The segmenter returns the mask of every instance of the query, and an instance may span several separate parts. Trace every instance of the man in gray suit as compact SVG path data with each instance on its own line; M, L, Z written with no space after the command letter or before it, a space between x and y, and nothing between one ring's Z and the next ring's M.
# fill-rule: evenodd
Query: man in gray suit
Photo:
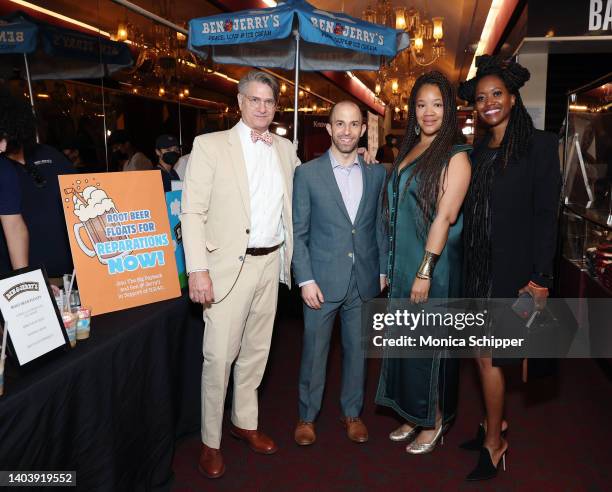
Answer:
M361 342L361 306L364 301L376 296L386 285L387 247L380 210L380 197L385 178L385 169L378 165L366 165L357 155L358 142L366 128L359 107L352 102L344 101L335 105L330 114L329 122L326 127L332 141L329 151L317 159L299 166L295 171L293 205L294 251L292 265L296 282L300 287L304 305L304 334L299 386L299 419L294 436L297 445L309 445L316 441L314 422L320 409L325 382L326 368L331 335L336 315L340 313L343 356L341 399L342 420L350 440L364 443L368 438L367 429L359 417L363 404L365 369L365 355Z

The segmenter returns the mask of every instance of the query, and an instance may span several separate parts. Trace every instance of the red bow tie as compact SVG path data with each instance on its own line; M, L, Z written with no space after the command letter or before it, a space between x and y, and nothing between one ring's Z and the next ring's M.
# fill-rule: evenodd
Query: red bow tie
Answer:
M259 139L267 145L270 146L272 145L272 136L270 132L266 132L262 134L255 131L256 130L251 130L251 138L253 143L256 143Z

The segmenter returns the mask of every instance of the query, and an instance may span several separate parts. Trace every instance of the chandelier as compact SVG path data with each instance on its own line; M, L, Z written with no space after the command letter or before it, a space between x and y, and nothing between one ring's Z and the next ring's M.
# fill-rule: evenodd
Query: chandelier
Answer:
M378 73L374 91L383 101L392 106L394 113L394 118L399 119L406 116L408 95L416 79L416 71L433 64L445 54L443 23L443 17L429 17L413 7L407 8L402 6L392 7L392 0L378 0L374 7L368 5L361 16L363 20L406 31L410 38L410 47L397 55L394 59L383 65Z

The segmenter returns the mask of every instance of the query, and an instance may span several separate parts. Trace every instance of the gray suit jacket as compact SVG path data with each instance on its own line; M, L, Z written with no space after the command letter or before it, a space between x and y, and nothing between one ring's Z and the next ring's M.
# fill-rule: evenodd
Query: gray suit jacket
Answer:
M294 178L293 214L294 252L292 264L295 279L297 284L312 279L316 281L327 301L339 301L347 294L352 268L354 267L359 293L364 300L377 296L380 290L379 275L386 274L388 245L381 213L381 193L385 180L385 168L381 165L366 165L362 162L363 192L354 224L352 225L336 181L327 151L321 157L297 167Z

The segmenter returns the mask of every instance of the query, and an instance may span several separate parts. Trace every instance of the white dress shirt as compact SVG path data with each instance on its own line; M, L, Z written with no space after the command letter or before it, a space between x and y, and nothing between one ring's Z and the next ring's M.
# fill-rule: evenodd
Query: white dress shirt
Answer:
M357 213L362 196L363 190L363 180L361 166L357 154L353 163L345 166L339 163L330 149L328 153L337 185L342 197L346 209L349 215L352 224L354 224Z
M178 175L181 181L183 181L185 177L185 175L188 159L189 161L190 154L186 154L182 156L181 156L176 164L175 164L173 168Z
M237 125L246 167L250 197L251 219L248 247L268 247L275 246L283 242L284 238L282 219L283 198L284 194L280 164L277 154L273 147L261 141L253 142L251 138L251 129L241 120Z

